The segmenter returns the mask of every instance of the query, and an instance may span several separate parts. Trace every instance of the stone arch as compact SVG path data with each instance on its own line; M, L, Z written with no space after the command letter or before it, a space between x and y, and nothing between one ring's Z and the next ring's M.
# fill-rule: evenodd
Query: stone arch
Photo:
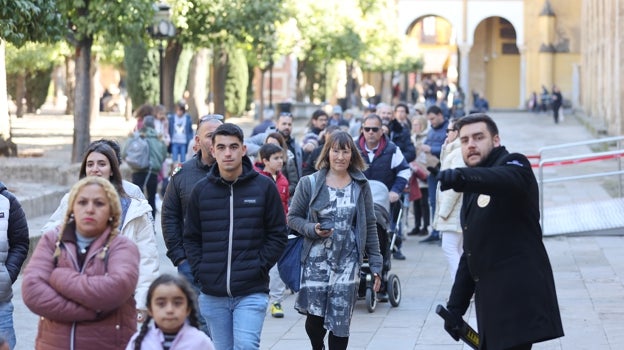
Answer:
M507 18L495 16L482 19L472 30L470 58L470 74L469 79L471 91L483 94L489 101L492 108L516 108L522 104L521 93L521 53L517 44L519 32Z

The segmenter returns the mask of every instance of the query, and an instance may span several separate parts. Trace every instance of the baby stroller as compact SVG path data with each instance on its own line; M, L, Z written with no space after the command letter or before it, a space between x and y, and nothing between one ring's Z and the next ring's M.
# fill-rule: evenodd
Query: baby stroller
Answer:
M396 236L394 228L391 228L389 192L384 184L378 181L373 180L369 180L369 184L371 189L377 221L377 229L379 240L380 249L383 260L381 279L380 295L387 295L387 299L393 307L397 307L401 299L401 285L398 276L388 273L391 269L391 252L395 242ZM378 299L377 293L373 290L374 278L369 265L366 255L360 271L360 282L358 290L358 298L366 300L367 309L371 314L375 310ZM386 301L385 298L379 301Z

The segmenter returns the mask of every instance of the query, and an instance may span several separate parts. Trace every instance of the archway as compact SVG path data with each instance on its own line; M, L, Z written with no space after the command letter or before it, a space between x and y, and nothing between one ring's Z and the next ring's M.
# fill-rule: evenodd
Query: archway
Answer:
M457 48L456 30L450 21L443 17L435 15L428 14L416 18L408 27L405 34L408 47L422 57L424 66L421 71L410 74L406 77L407 86L411 89L417 88L420 102L426 93L428 84L436 84L438 89L442 90L444 86L452 86L451 90L454 91L457 84L458 75L457 58L458 53ZM439 92L437 97L441 97Z
M471 93L482 93L488 100L491 108L517 108L520 104L520 82L521 58L517 43L516 30L511 22L502 17L488 17L480 22L475 29L472 49L470 53L470 74L469 78Z

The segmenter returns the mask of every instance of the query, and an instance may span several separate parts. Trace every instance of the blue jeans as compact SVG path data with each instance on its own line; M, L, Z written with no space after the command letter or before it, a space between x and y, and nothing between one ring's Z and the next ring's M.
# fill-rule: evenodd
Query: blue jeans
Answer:
M195 279L192 273L190 265L186 259L185 261L177 266L178 274L184 277L191 285L195 292L198 297L201 294L200 285ZM207 335L210 336L209 328L206 320L201 313L201 310L198 310L199 325L199 329Z
M14 327L13 322L13 315L14 307L11 301L5 302L0 302L0 337L4 338L8 342L10 349L14 349L16 344L16 339Z
M187 150L187 144L175 143L171 143L171 149L173 164L179 163L183 163L185 161Z
M257 293L239 297L217 297L201 293L199 297L199 306L201 313L207 320L216 350L247 350L260 348L260 338L269 298L268 294L264 293Z
M436 203L436 198L437 186L438 182L436 176L430 175L427 177L428 189L428 193L429 199L428 197L430 208L430 222L433 223L433 216L435 215ZM436 230L432 230L431 235L439 238L439 232Z

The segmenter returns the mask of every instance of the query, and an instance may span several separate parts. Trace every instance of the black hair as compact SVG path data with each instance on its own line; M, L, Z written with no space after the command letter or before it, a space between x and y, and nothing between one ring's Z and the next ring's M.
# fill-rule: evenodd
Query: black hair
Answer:
M110 144L109 142L101 142L97 141L91 143L84 154L79 173L79 180L87 176L86 171L87 159L90 154L96 152L102 154L108 159L111 170L111 177L108 179L113 185L117 191L119 196L122 197L127 196L123 187L123 179L118 160L119 155Z
M89 148L98 143L102 143L106 144L111 147L114 151L117 157L118 163L120 165L122 164L121 151L120 145L119 144L116 140L108 139L99 139L101 140L92 141L94 142L90 143Z
M324 116L328 118L329 118L329 116L325 111L321 109L318 109L313 112L311 117L308 123L308 126L312 128L313 124L312 122L318 120L319 117Z
M409 116L409 108L407 104L403 103L399 103L394 107L394 111L396 112L398 108L403 107L405 110L407 115L408 114Z
M242 144L244 141L244 133L240 127L232 123L225 123L221 125L213 132L212 139L214 145L216 135L227 136L236 136Z
M258 151L258 154L261 160L269 160L272 155L278 153L282 153L284 152L283 148L279 146L272 143L264 143L266 144L262 145Z
M457 121L454 125L454 130L460 131L463 126L476 123L483 122L485 123L487 128L491 135L491 136L495 136L499 134L499 132L496 124L487 114L483 113L473 113L475 114L470 114L457 120Z
M443 114L442 110L438 106L434 105L432 106L431 106L427 109L426 114L431 114L429 113L438 114Z
M199 314L197 302L196 303L197 296L189 282L182 275L163 274L154 280L151 284L147 292L146 305L147 309L151 311L151 300L155 289L161 285L172 284L178 287L185 294L190 312L188 318L189 324L195 328L199 328ZM149 324L152 318L148 315L144 321L137 336L134 341L134 350L141 350L141 344L149 328Z

